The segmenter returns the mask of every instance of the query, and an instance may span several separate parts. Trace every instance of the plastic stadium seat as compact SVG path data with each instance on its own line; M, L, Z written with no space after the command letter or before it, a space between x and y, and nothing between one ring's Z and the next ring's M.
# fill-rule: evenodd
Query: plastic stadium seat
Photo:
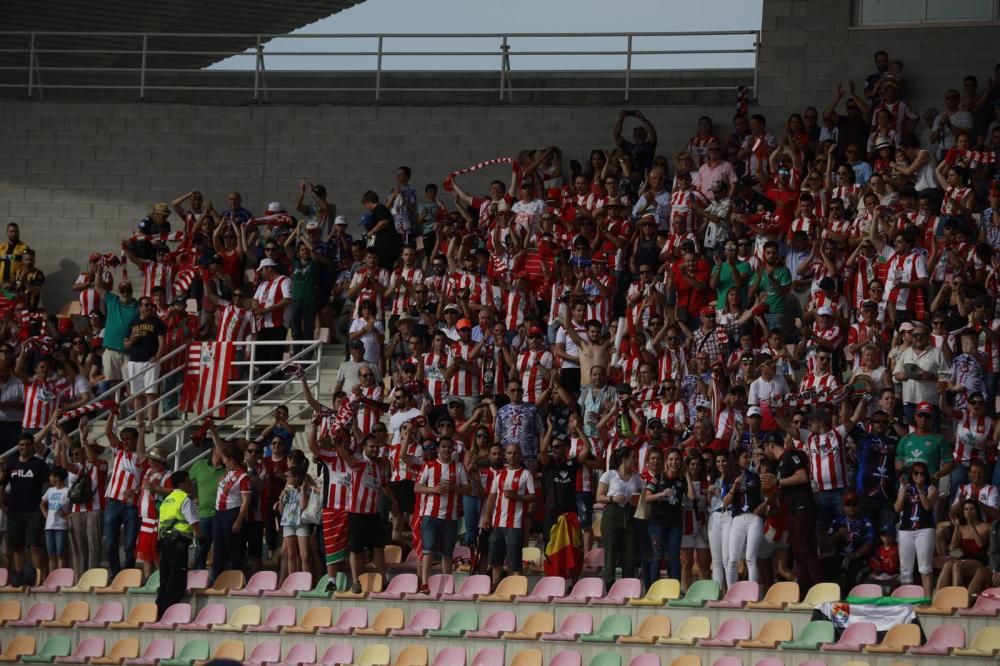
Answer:
M797 639L782 642L779 647L784 650L805 650L814 651L818 650L821 644L834 641L835 633L834 628L831 622L823 620L808 622L801 630Z
M405 648L398 654L394 662L394 666L428 666L429 655L426 647L422 645L413 645Z
M740 657L727 656L716 659L711 666L743 666L742 660Z
M248 633L279 633L283 627L295 625L296 617L296 607L287 605L272 608L269 612L266 618L262 623L246 627L245 631Z
M612 652L606 652L595 656L589 663L589 666L621 666L621 657L618 653Z
M402 547L396 544L387 544L384 548L383 554L386 565L393 566L400 564L402 561Z
M676 607L701 608L708 602L718 600L721 595L721 589L718 583L713 580L699 580L692 583L683 598L679 599L670 599L667 606Z
M715 601L708 601L706 605L709 608L719 608L736 609L741 608L749 602L759 600L759 584L752 581L738 581L731 586L727 591L723 599Z
M294 627L284 627L281 633L300 634L311 634L324 631L330 627L333 622L332 609L329 607L322 606L318 607L310 607ZM347 609L350 610L358 610L365 614L363 622L367 623L367 612L363 609Z
M190 604L186 603L177 603L168 607L164 612L160 619L156 622L145 625L145 630L157 630L170 631L175 629L178 625L191 623L192 608Z
M858 597L871 598L883 596L882 588L880 585L871 583L857 584L848 592L847 597Z
M591 574L599 572L603 566L604 552L604 548L593 548L585 554L584 559L582 573L587 573Z
M75 585L62 589L61 593L90 593L96 588L102 588L107 586L109 573L107 569L101 568L93 568L82 573L80 578Z
M779 620L771 620L762 625L754 639L741 641L738 645L742 648L747 649L773 649L777 647L778 643L791 640L793 636L793 632L791 624L788 620L781 619Z
M150 595L155 595L158 593L160 578L160 574L159 570L155 570L150 576L145 583L138 587L130 587L127 591L128 594Z
M671 666L701 666L701 657L694 655L681 655L681 656L674 658L670 665Z
M187 577L186 586L188 593L198 593L202 590L209 587L210 571L202 569L200 570L189 570Z
M0 626L4 626L9 621L15 621L20 619L20 603L17 601L2 601L0 604Z
M632 658L629 662L629 666L661 666L661 661L659 655L651 654L643 654Z
M489 594L490 588L490 577L486 575L476 574L467 577L460 586L458 592L452 593L443 593L440 598L441 601L474 601L483 595Z
M41 622L51 620L55 617L55 604L51 602L35 602L28 610L23 619L10 621L6 622L8 627L37 627Z
M291 646L286 654L285 659L279 663L287 666L310 665L315 664L317 652L316 644L309 642L307 643L297 643Z
M219 575L209 586L199 590L198 593L205 596L226 596L232 591L237 591L243 588L245 584L245 577L243 572L234 570L227 570L220 573Z
M7 644L5 650L0 656L0 662L10 663L20 661L24 656L33 654L35 650L35 638L32 636L17 636Z
M210 651L210 645L208 640L204 639L197 639L185 643L176 657L159 661L158 666L190 666L197 660L203 660L208 659Z
M530 594L515 596L513 602L520 603L549 603L555 598L559 598L565 596L566 592L566 579L560 576L548 576L542 578L538 581Z
M526 649L516 654L510 662L510 666L542 666L543 662L541 650L533 649Z
M142 570L135 568L121 570L112 580L110 584L104 587L99 587L93 591L97 594L120 594L125 593L133 588L139 588L142 584Z
M583 635L580 637L583 642L591 642L614 643L621 636L629 635L632 629L632 620L630 616L626 615L612 615L604 618L597 632L587 635Z
M352 599L363 599L372 592L380 592L383 588L384 583L382 575L376 572L367 572L360 575L358 579L362 589L361 593L356 594L349 591L339 591L334 594L335 599L349 600Z
M239 662L243 661L245 657L245 646L242 641L234 640L230 640L222 643L217 646L210 660L222 659L231 660ZM197 664L202 664L202 662L208 660L200 660L195 662Z
M960 609L956 612L960 616L967 616L996 617L1000 610L1000 587L995 587L984 590L979 594L973 607L972 608Z
M552 602L558 604L575 604L586 605L590 599L599 598L604 596L604 585L602 579L595 577L588 577L578 580L568 595L552 599Z
M731 648L736 646L739 641L747 640L751 637L752 633L751 625L749 620L745 618L731 618L724 621L719 627L714 637L699 640L697 644L699 647L712 648Z
M432 601L437 600L444 594L450 594L454 592L454 576L451 574L433 574L428 581L428 594L416 592L404 594L404 599L412 601Z
M480 596L476 601L483 602L511 602L515 596L523 595L527 594L528 588L528 582L526 577L521 575L513 575L505 578L500 581L495 591L491 594Z
M623 578L616 581L612 585L605 597L592 599L590 603L594 605L623 605L632 599L637 599L641 597L641 583L638 578Z
M550 612L539 612L531 615L526 618L519 631L508 631L503 634L503 638L509 640L538 640L542 633L550 633L554 631L555 623L553 614Z
M576 613L566 616L563 620L558 631L545 633L541 634L540 640L549 641L576 641L579 636L592 634L593 628L593 617L588 613Z
M804 599L800 603L790 602L786 610L811 612L819 605L823 603L830 602L839 601L841 593L839 584L826 582L813 585L807 592Z
M941 589L934 596L930 606L919 606L915 608L917 615L952 615L958 609L966 609L969 605L969 596L967 588L955 586L949 586Z
M183 631L207 631L214 625L220 625L226 622L227 609L225 605L216 603L207 604L200 609L193 622L176 625L175 629Z
M675 634L669 637L661 637L657 642L661 644L678 645L695 645L698 640L710 637L711 629L709 618L702 616L691 616L684 619L678 628Z
M329 575L325 574L317 581L317 583L311 590L299 592L297 596L299 598L328 599L332 596L331 592L327 592L326 589L330 579Z
M336 644L327 648L318 663L326 666L330 666L340 664L350 664L353 660L353 646L349 644Z
M395 600L401 600L405 594L417 592L419 583L417 575L412 573L401 573L390 579L385 590L381 592L373 592L369 594L368 599Z
M778 658L764 658L755 662L755 666L785 666L783 660Z
M827 663L823 660L818 660L815 659L811 660L807 660L800 662L798 666L827 666Z
M391 570L398 572L406 571L413 572L419 570L420 560L420 553L416 550L411 550L403 561L393 566Z
M916 598L922 598L926 595L921 585L905 584L894 589L891 595L894 598L905 598L909 599Z
M124 606L122 602L116 601L103 602L93 614L90 620L76 623L75 627L78 629L102 629L112 622L118 622L122 620L124 616Z
M280 661L281 651L280 644L276 641L264 641L266 642L257 643L243 663L248 666L263 666L269 663L275 663Z
M326 620L325 624L319 625L318 633L333 635L347 635L352 633L357 629L366 627L368 623L368 614L365 608L353 607L344 609L336 623L332 623L332 617ZM302 627L305 623L305 619L309 619L309 614L315 611L325 610L328 617L330 613L330 608L310 608L303 620L298 626ZM286 628L285 633L308 633L298 627Z
M769 610L783 610L787 604L798 602L800 593L798 583L787 581L782 581L774 584L768 589L763 600L756 602L748 602L746 607L750 609Z
M466 666L466 655L464 647L447 647L438 652L432 666Z
M309 572L293 572L287 576L278 589L264 591L262 597L272 597L287 598L294 597L301 592L306 592L310 590L312 586L312 574Z
M91 637L81 640L69 656L56 657L53 661L57 663L83 664L87 663L90 659L104 656L105 645L104 639L99 637Z
M368 645L355 662L355 666L389 666L390 660L390 651L388 646L383 644Z
M482 648L474 655L471 666L504 666L504 653L503 648Z
M548 666L582 666L582 658L579 652L568 650L555 654L549 662Z
M677 599L680 595L680 582L676 579L659 579L652 584L643 597L629 599L628 604L632 606L662 606L669 600Z
M521 558L523 563L529 568L534 568L541 567L543 556L541 549L537 547L529 546L522 547L522 554Z
M954 648L960 648L965 646L965 629L958 625L940 625L933 630L923 646L910 647L908 654L929 655L947 655Z
M408 623L404 628L391 630L389 635L395 637L422 637L430 630L439 629L441 621L440 610L432 608L418 610L410 619Z
M20 660L25 663L52 663L58 657L64 657L70 655L72 648L72 643L69 637L63 636L58 636L47 639L40 651L34 655L25 655Z
M380 610L368 627L355 629L354 635L371 636L387 636L392 629L401 629L404 625L404 612L401 608L391 607Z
M841 666L869 666L869 663L866 661L855 660L851 661L844 662Z
M0 567L0 587L7 586L9 578L9 570L4 567Z
M104 656L100 656L90 659L89 663L94 666L116 666L125 662L126 660L136 658L139 653L139 640L136 638L123 638L115 642L110 651Z
M666 638L670 636L671 630L670 617L663 615L649 615L644 618L635 633L627 636L623 636L619 637L619 642L625 644L654 644L661 638Z
M148 644L141 657L134 659L126 659L126 666L155 666L158 661L172 659L174 652L174 643L172 639L154 639Z
M875 624L870 622L859 622L848 625L841 635L840 639L835 642L825 642L820 646L824 651L839 652L860 652L864 646L873 644L877 642L877 628Z
M274 591L277 587L277 573L272 571L264 571L255 572L248 581L243 589L236 589L230 592L230 596L259 597L266 591Z
M882 642L876 645L869 645L864 648L865 653L903 654L908 648L919 646L921 642L921 630L918 624L901 624L890 627L886 633Z
M478 613L474 611L459 610L451 615L442 629L434 629L427 632L428 637L447 638L460 638L468 631L475 631L478 627Z
M516 614L512 611L501 610L503 611L497 611L490 615L482 625L481 629L474 631L467 631L464 637L469 638L495 639L500 637L503 633L513 631L516 626Z
M51 593L60 591L63 587L71 587L75 581L75 576L72 568L59 568L49 573L42 585L30 587L30 591L34 593L42 593L44 592Z
M1000 648L1000 627L994 627L981 628L975 635L967 648L957 648L953 650L952 656L966 656L989 657L995 656Z
M85 621L89 619L90 615L90 610L89 603L85 601L75 601L65 605L62 609L58 618L41 622L39 626L49 628L59 628L70 629L77 621Z

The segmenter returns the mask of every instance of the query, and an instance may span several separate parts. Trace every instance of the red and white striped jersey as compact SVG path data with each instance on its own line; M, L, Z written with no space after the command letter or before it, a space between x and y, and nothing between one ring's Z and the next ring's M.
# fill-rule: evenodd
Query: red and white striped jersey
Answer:
M74 502L71 506L71 513L78 513L105 509L105 495L104 491L108 475L108 462L100 458L96 463L87 462L82 466L77 468L78 471L86 471L90 478L91 487L93 491L91 498L88 502L78 504Z
M259 284L253 299L263 307L272 307L283 299L291 298L291 280L286 276L278 276L273 280L265 281ZM267 313L261 319L260 328L265 329L283 325L283 317L284 307Z
M402 285L414 285L423 281L424 278L422 269L414 267L415 268L401 268L394 271L391 276L389 282L389 289L394 290L394 296L391 304L390 315L401 315L409 311L412 298Z
M612 275L608 274L600 277L587 277L582 284L582 290L590 296L587 314L588 321L594 319L603 322L611 321L611 310L615 291L616 281ZM597 288L597 283L609 290L607 297Z
M448 381L445 376L445 371L450 361L450 355L446 353L442 354L430 352L423 355L423 368L426 391L433 405L444 405L448 398Z
M687 425L688 418L686 405L680 400L676 400L670 403L665 403L660 401L650 404L645 410L646 419L657 418L663 422L668 441L672 444L675 430L683 430Z
M421 485L436 488L441 486L443 481L450 481L452 489L443 494L421 494L421 502L420 515L447 520L457 520L462 497L454 489L461 486L467 486L469 482L464 464L453 462L446 464L436 459L425 463L422 469L417 483Z
M960 506L966 499L973 499L986 506L994 508L1000 508L1000 491L996 486L989 484L985 484L977 488L970 483L959 486L958 490L952 504Z
M805 232L810 238L814 237L815 228L818 226L815 219L806 217L798 217L793 219L787 234L786 240L790 243L793 234L799 231Z
M519 497L531 496L536 492L532 473L523 467L515 470L505 467L495 473L490 493L496 495L496 502L491 523L491 527L521 528L525 527L525 518L528 514L529 510L524 501L511 500L505 497L504 493L509 490Z
M568 294L572 293L575 285L568 285L560 281L553 284L551 288L549 310L549 322L560 322L564 321L568 303L561 299Z
M41 380L36 378L30 381L24 382L24 411L22 419L22 428L36 430L44 428L51 418L59 388L57 382L50 380Z
M915 312L917 296L917 291L906 287L899 287L898 284L911 282L928 277L925 253L921 252L911 252L905 255L894 253L888 261L884 294L886 302L894 305L897 311Z
M221 511L239 508L242 504L242 497L245 493L248 497L251 492L250 478L242 469L227 471L218 484L216 504L216 510Z
M140 519L151 519L155 522L158 518L157 500L157 496L154 492L143 487L140 492L138 510ZM163 486L167 475L167 471L154 471L147 461L143 466L143 472L140 484L148 483L159 486Z
M839 350L843 343L844 337L839 326L835 324L822 328L818 321L813 323L812 332L813 336L825 341L834 345L834 348ZM816 346L811 348L810 352L807 356L807 373L813 373L816 369L816 363L815 356L820 347Z
M972 191L970 187L948 187L945 192L941 202L940 213L945 216L959 216L963 214L960 205L963 199Z
M649 406L658 401L659 387L657 384L656 386L635 386L633 393L633 402L639 406L643 411Z
M342 459L335 451L327 449L320 449L319 458L326 466L328 471L328 495L326 509L347 510L350 505L351 481L352 473L350 464Z
M550 371L554 368L554 358L550 351L545 350L535 351L527 350L519 353L517 358L516 365L517 374L521 376L524 393L523 400L529 403L535 404L550 384L546 374L540 371L541 368Z
M363 268L354 273L349 286L352 290L358 285L362 285L356 295L353 319L361 318L361 304L366 301L374 304L376 317L380 319L383 312L383 293L389 284L390 275L388 270L377 268L373 269Z
M154 288L159 287L164 287L168 299L173 294L172 287L175 271L175 267L169 263L162 263L154 261L148 261L142 265L141 269L144 277L143 293L143 297L151 297Z
M820 491L841 489L847 485L847 475L845 463L845 445L847 434L844 426L840 426L821 434L816 434L804 429L800 429L804 444L804 449L809 457L810 465L810 475Z
M503 294L501 310L502 320L508 331L513 331L524 322L527 304L529 299L528 295L514 290L508 290Z
M879 350L878 358L880 363L883 361L882 345L888 342L889 338L888 330L886 326L876 321L873 325L870 326L863 322L857 322L852 325L848 332L848 345L854 345L863 340L875 345ZM856 370L860 366L861 356L860 350L854 354L853 368Z
M742 411L735 409L731 409L727 407L719 411L715 419L715 439L722 450L730 450L739 432L743 430L745 424L745 420Z
M593 470L585 465L580 465L576 475L575 486L576 492L593 492ZM569 444L569 460L576 460L584 444L583 439L579 437L571 436ZM595 458L598 452L594 452Z
M690 138L687 150L691 155L695 163L696 167L700 167L708 161L708 146L713 141L719 141L712 135L705 136L698 134Z
M352 513L372 514L378 511L378 499L381 491L388 481L388 464L383 458L370 459L362 455L357 455L352 465L353 471L351 481L351 496L348 511ZM404 512L408 507L401 507ZM412 508L408 508L411 513Z
M417 479L417 471L403 459L404 444L397 440L387 446L388 459L388 463L391 470L391 475L390 480L395 483L406 480L413 481ZM407 456L418 458L422 458L422 448L417 442L412 442L405 446L405 451Z
M852 210L856 209L861 195L862 187L858 184L844 185L834 187L832 194L832 198L840 198L844 205L845 209Z
M481 374L478 360L474 361L477 366L475 370L470 370L460 366L450 379L449 390L450 395L462 397L479 396L479 381ZM450 345L451 353L450 360L455 358L470 360L476 345L472 342L466 343L455 341Z
M836 388L840 386L840 382L834 375L830 373L818 375L812 372L807 372L804 377L800 385L800 392L810 388L814 389L823 388Z
M254 331L254 319L253 312L249 309L240 307L230 303L218 312L218 327L216 341L221 342L244 342Z
M367 434L371 432L382 416L382 410L375 407L366 402L359 401L356 417L356 422L359 429L362 433ZM372 386L366 387L359 385L361 392L361 397L378 402L382 402L383 396L383 388L381 384L373 384Z
M658 369L660 381L664 381L668 379L679 380L688 374L687 357L687 352L683 347L673 348L666 346L660 351L660 360Z
M697 223L695 215L695 205L706 206L710 203L706 197L696 190L678 190L672 193L670 214L672 223L671 231L681 230L685 233L693 233L697 228Z
M880 261L878 257L869 258L861 254L856 257L857 263L854 269L849 289L851 296L851 302L853 310L860 310L862 302L867 299L868 289L869 283L878 277L878 272Z
M126 491L138 491L141 471L138 462L138 457L136 451L128 452L120 448L115 448L110 477L105 490L105 499L110 500L115 500L123 502L133 502L137 499L135 495L130 500L126 500Z
M704 516L705 510L705 496L706 490L709 484L704 481L694 481L694 488L695 500L691 500L688 496L683 497L682 505L683 535L695 535L699 530L701 525L707 523Z
M994 423L991 417L984 415L978 418L973 417L969 410L957 412L953 417L955 424L955 434L954 459L955 463L968 466L971 461L985 459L986 442L991 439Z
M87 287L78 293L78 297L81 308L80 316L87 316L93 312L99 311L101 306L101 298L94 287L94 281L89 273L83 272L76 280L74 286L79 286L84 285Z
M829 203L829 193L824 188L817 191L809 190L806 191L813 196L813 215L815 219L820 220L826 219L828 213Z

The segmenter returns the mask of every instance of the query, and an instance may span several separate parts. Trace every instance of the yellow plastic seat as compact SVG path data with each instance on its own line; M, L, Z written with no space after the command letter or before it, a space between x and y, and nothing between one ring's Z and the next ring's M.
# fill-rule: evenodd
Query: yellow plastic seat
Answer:
M760 629L757 635L754 639L746 640L741 640L738 645L742 648L747 649L776 649L779 643L785 641L791 641L793 637L793 629L790 621L783 619L767 621Z
M90 613L89 603L85 601L75 601L65 605L57 619L44 621L40 623L40 627L51 628L71 628L77 621L85 621L89 619Z
M986 627L981 629L976 633L968 647L964 648L955 648L952 652L952 656L989 657L996 656L1000 648L1000 627Z
M230 618L228 622L224 624L212 626L212 631L235 632L243 632L248 625L257 625L261 624L261 609L259 605L247 605L243 606L239 606Z
M245 646L242 641L234 640L230 640L222 643L218 646L210 659L203 661L195 661L195 666L202 666L214 660L219 659L233 660L241 663L245 657Z
M510 663L510 666L543 666L543 659L541 651L536 649L527 649L520 652L514 656Z
M93 591L97 594L121 594L126 593L129 589L141 587L142 583L142 570L135 568L131 569L123 569L117 574L108 586L104 587L99 587Z
M680 655L671 662L671 666L701 666L702 662L700 657L696 655Z
M2 601L0 604L0 626L4 626L9 620L19 620L21 616L21 612L20 603L17 601Z
M915 608L917 615L953 615L956 609L965 609L969 607L969 596L968 589L964 587L952 586L942 588L933 597L931 606L919 607Z
M382 592L384 584L382 574L375 572L367 572L360 575L358 579L363 592L357 594L349 591L337 592L333 595L335 599L349 600L352 599L362 599L372 592Z
M543 555L540 548L532 546L526 546L522 548L521 560L529 571L542 570Z
M0 654L0 662L9 663L20 662L22 657L34 654L36 647L34 636L17 636L6 645L3 654Z
M90 593L96 588L107 587L109 574L108 570L103 568L94 568L86 571L81 574L80 578L74 586L60 589L61 593Z
M661 644L674 645L694 645L699 639L708 638L711 634L711 627L709 618L704 616L692 616L685 619L677 629L676 634L672 636L659 638L657 642Z
M317 629L329 627L333 624L333 616L332 607L326 606L314 606L309 608L296 625L283 627L281 632L291 634L315 634Z
M384 549L384 559L387 566L392 566L401 564L402 560L402 548L396 544L387 544Z
M401 651L394 662L394 666L428 666L429 657L427 647L420 645L413 645L405 648Z
M761 610L781 610L791 603L798 603L800 596L799 586L797 582L783 581L774 584L769 588L763 600L755 602L748 602L746 607L750 609Z
M865 645L864 651L870 653L903 654L910 647L919 646L921 642L921 636L920 627L916 624L910 623L892 626L886 633L882 642L875 645Z
M392 629L401 629L404 625L404 613L401 608L391 607L382 609L373 620L368 627L364 628L355 629L354 635L371 636L387 636Z
M506 632L502 635L504 639L513 640L538 640L542 633L551 633L555 631L555 624L554 615L550 612L541 612L530 615L525 621L520 631Z
M366 647L359 657L354 666L389 666L390 662L390 651L389 646L382 644L371 645Z
M656 643L659 638L670 638L671 626L670 617L663 615L652 615L644 618L635 633L629 636L623 636L619 637L619 642L627 644L643 644L647 645Z
M478 597L477 601L482 602L510 602L516 596L528 595L528 580L525 576L517 575L513 575L501 580L496 589L492 594Z
M632 606L662 606L672 599L678 599L680 596L680 582L675 579L659 579L653 583L642 598L634 599L629 599L628 604Z
M828 602L835 602L840 600L841 591L839 584L830 582L814 584L807 592L802 602L790 602L787 606L787 610L812 612L818 605Z
M124 638L119 640L113 645L111 650L106 656L91 658L89 664L97 666L115 666L121 664L127 659L133 659L138 658L140 648L138 639L134 638Z
M155 603L150 602L139 604L131 608L128 615L124 621L109 623L108 629L119 629L136 630L140 629L143 624L148 623L155 622L157 618L157 609Z
M225 596L232 590L241 590L245 585L245 577L243 572L235 570L227 570L220 573L213 583L208 587L197 591L197 594L208 596Z

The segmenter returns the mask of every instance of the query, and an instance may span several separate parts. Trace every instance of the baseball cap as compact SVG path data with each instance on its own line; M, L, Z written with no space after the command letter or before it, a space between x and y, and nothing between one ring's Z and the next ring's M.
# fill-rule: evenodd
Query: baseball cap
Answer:
M456 327L458 330L465 329L469 329L473 328L471 320L466 318L458 320Z
M461 310L458 305L454 304L450 304L446 306L445 307L443 311L446 312L460 312Z
M917 404L916 413L920 413L933 414L933 407L930 402L924 401Z
M259 268L262 269L268 267L279 267L279 263L270 258L265 258L259 263Z
M334 225L347 226L348 224L345 216L341 215L337 215L334 221Z
M751 406L747 412L747 417L757 416L761 416L761 412L758 406Z
M305 226L306 230L316 230L320 229L320 224L314 220L310 220Z
M911 322L905 322L900 325L899 330L902 331L906 331L913 330L913 326Z
M701 309L700 314L703 316L713 315L716 313L715 308L710 305L706 305Z
M833 310L829 306L823 305L825 306L820 307L817 313L820 316L834 316Z
M528 329L528 335L544 335L544 331L539 326L533 326Z
M281 203L277 201L273 201L268 204L267 209L267 213L277 213L282 211L283 207Z

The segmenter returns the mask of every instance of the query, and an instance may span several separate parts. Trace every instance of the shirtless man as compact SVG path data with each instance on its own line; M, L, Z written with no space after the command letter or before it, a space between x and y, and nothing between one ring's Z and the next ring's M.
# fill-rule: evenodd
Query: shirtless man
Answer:
M573 326L568 313L564 316L564 328L567 334L579 348L579 361L581 372L581 387L589 386L591 382L591 369L597 366L607 369L610 363L612 345L611 340L602 336L602 323L596 319L588 321L586 327L586 337L581 336Z

